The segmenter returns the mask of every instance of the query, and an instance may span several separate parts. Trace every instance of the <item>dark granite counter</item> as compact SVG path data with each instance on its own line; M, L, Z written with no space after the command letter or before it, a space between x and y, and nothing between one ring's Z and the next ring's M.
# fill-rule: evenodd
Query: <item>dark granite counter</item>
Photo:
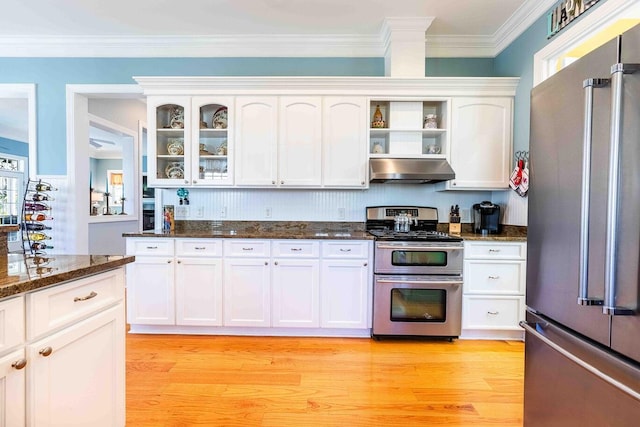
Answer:
M460 235L464 240L483 241L504 241L527 242L527 227L521 226L502 225L501 233L497 234L489 234L485 235L474 233L473 230L472 224L462 224L462 231ZM439 228L441 231L448 232L448 224L439 224L445 227Z
M331 239L362 240L373 240L373 236L366 231L364 223L354 222L299 222L277 221L176 221L175 232L144 232L124 233L123 237L154 237L187 238L248 238L271 239Z
M131 256L81 255L52 255L40 256L16 254L5 255L7 261L6 268L0 275L0 298L4 298L54 285L113 269L135 261L135 257Z

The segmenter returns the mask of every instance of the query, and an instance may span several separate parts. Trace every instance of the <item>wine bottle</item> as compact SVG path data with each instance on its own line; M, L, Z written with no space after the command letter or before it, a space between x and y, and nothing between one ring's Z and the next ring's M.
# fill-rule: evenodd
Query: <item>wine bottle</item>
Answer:
M25 208L26 210L35 211L39 211L52 210L50 209L52 208L47 205L42 203L38 203L29 201L25 201Z
M53 218L46 215L42 213L28 213L24 215L24 220L27 221L37 221L52 220Z
M35 186L35 190L38 191L57 191L57 188L54 188L50 183L39 181L41 182L36 183Z
M34 251L39 251L49 249L53 249L53 246L51 246L41 242L32 242L30 248Z
M40 223L34 223L28 222L22 224L24 230L35 231L50 230L53 228Z
M50 240L52 238L41 232L29 232L28 235L29 240L34 241Z
M54 200L54 198L46 194L42 193L36 193L32 195L32 200L36 202L41 201L50 201Z

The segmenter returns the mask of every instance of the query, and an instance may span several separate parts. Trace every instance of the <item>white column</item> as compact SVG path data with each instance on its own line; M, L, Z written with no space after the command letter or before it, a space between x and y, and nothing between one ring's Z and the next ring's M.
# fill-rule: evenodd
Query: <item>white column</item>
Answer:
M390 77L425 77L425 33L435 17L400 17L398 18L385 18L382 27L382 36L384 41L385 51L385 76Z

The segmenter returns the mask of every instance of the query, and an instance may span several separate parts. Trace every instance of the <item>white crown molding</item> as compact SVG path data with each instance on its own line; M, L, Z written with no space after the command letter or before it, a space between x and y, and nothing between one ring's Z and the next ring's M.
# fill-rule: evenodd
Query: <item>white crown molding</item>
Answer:
M346 34L322 35L291 34L287 35L271 35L160 36L0 36L0 57L383 57L393 34L400 36L404 33L427 30L435 18L431 17L387 17L376 35ZM426 35L426 57L495 57L559 0L527 0L493 35L481 36L470 36L454 35L448 36Z
M133 78L142 88L145 95L279 95L297 94L316 95L355 95L371 97L391 97L395 99L416 99L420 97L449 96L514 96L520 78L427 77L423 78L384 77L243 77L192 76L188 77L172 76L134 76Z

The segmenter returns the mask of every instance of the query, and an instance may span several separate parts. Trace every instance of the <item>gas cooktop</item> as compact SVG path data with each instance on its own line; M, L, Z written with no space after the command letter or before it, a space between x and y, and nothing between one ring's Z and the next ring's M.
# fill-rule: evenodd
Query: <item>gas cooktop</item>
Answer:
M412 230L408 232L398 232L391 230L369 230L369 233L376 237L377 240L394 241L415 241L446 242L459 242L463 240L462 238L450 235L446 233L436 231L418 230Z

